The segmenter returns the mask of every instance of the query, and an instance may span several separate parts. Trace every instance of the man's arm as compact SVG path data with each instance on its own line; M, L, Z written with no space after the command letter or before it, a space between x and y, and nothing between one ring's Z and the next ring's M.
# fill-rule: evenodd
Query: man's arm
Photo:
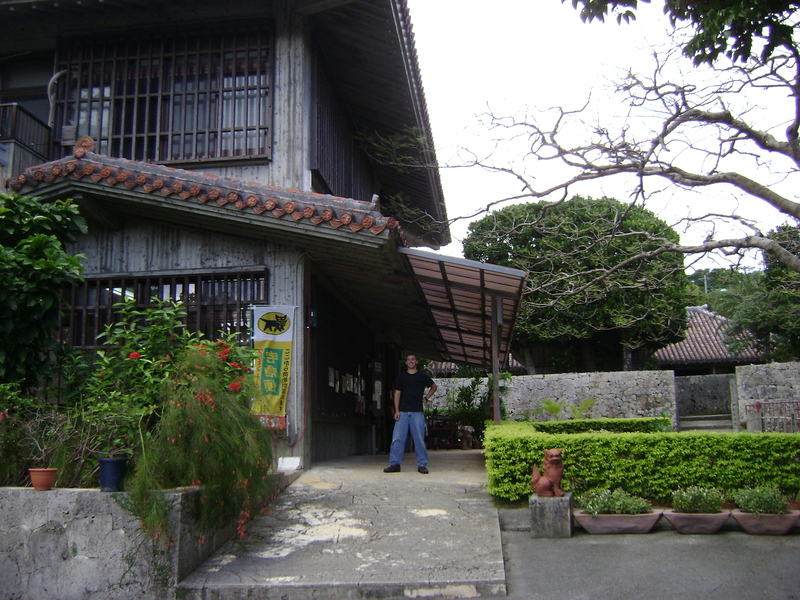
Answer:
M425 395L424 400L428 402L430 401L435 392L437 388L437 383L433 382L430 388L430 391Z
M400 406L401 390L395 390L394 395L394 419L399 421L400 417Z

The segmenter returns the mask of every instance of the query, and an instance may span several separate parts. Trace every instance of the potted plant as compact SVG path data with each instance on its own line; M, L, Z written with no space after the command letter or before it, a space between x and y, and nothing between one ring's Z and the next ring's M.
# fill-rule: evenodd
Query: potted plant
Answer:
M54 465L55 458L70 433L66 416L49 407L33 407L24 411L25 415L20 415L21 433L19 444L24 453L35 466L28 469L32 485L36 491L50 490L54 485L57 474L57 469Z
M725 500L725 494L718 489L699 486L692 486L677 490L673 493L672 500L673 509L664 509L664 516L674 529L683 534L709 534L718 532L730 516L730 510L721 510Z
M649 533L662 514L661 510L654 511L650 502L644 499L630 494L620 487L612 491L607 489L590 491L580 496L577 502L583 509L575 511L573 516L578 524L591 534L634 533Z
M732 516L746 533L757 535L784 535L791 529L800 517L800 510L788 510L788 500L776 486L760 486L756 487L740 489L731 495L738 508L732 511Z

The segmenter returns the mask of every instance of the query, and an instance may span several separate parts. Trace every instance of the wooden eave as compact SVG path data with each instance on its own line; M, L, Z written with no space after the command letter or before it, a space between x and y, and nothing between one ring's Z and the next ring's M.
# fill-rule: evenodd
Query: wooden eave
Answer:
M506 361L526 274L512 269L436 255L404 247L403 229L394 218L382 216L371 203L265 185L99 155L78 146L72 156L30 168L5 183L11 191L37 196L45 200L72 198L89 218L112 228L122 227L126 217L135 216L188 228L200 229L295 247L303 251L313 271L325 286L367 324L394 344L430 359L464 363L485 369L489 364L491 296L503 298L503 333L500 338L500 357Z

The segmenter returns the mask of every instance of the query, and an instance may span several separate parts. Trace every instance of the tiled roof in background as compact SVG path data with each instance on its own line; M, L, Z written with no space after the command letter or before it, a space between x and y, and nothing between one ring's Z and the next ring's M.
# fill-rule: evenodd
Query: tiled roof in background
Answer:
M453 377L461 365L452 362L430 361L425 366L425 370L433 377L438 378ZM524 375L528 374L527 369L520 363L514 359L513 355L509 355L508 367L504 370L514 375Z
M746 364L760 360L760 356L754 346L749 346L743 353L736 355L731 352L723 341L727 325L727 319L710 311L704 306L688 307L688 325L685 339L661 349L655 353L654 357L662 365L677 365L720 362Z

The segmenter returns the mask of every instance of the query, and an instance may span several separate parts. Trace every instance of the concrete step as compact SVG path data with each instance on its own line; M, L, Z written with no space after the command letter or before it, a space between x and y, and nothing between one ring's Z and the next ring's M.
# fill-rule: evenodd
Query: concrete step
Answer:
M724 431L733 432L733 424L731 414L718 414L716 415L696 415L679 417L679 431Z

